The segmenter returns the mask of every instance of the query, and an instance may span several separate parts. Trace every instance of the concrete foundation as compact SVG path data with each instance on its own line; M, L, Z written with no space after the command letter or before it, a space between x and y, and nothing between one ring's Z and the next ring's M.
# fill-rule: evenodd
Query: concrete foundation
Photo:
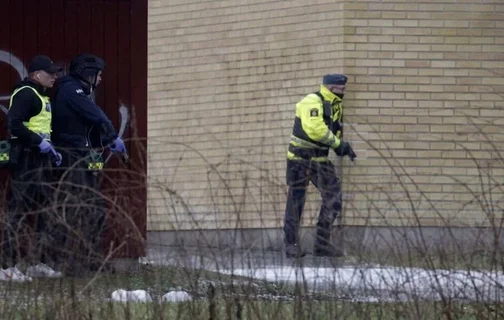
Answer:
M348 226L341 228L334 228L332 239L333 243L345 247L350 254L356 254L360 252L392 252L396 253L417 252L468 252L478 250L499 250L504 247L504 234L498 230L487 228L470 228L424 227L420 228L406 227L360 227ZM149 248L164 246L175 247L198 247L236 249L255 249L273 251L280 251L283 247L283 231L279 229L244 229L240 230L211 230L156 232L148 232L147 239ZM301 232L302 241L301 246L309 252L313 249L315 228L304 228Z
M111 259L110 264L109 262L109 267L118 272L131 272L138 271L140 266L139 259L137 258L119 258L117 259Z

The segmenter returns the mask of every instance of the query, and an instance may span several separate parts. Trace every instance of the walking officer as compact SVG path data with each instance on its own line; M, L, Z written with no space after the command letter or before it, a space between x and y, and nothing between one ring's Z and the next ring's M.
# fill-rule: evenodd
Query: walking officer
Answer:
M61 165L61 155L56 152L51 143L51 104L48 95L48 89L52 88L58 73L63 69L54 64L48 56L40 55L33 58L28 68L29 76L16 85L10 99L9 110L7 117L7 126L11 148L9 154L9 162L8 167L12 177L4 235L2 269L0 273L0 280L27 281L36 276L58 277L62 275L45 264L48 258L52 220L52 215L49 210L52 193L49 186L52 163ZM26 227L26 219L28 214L34 214L36 218L36 241L35 250L30 250L28 257L28 263L32 265L27 268L25 276L18 268L19 256L18 252L20 243L28 244L30 236L23 231Z
M348 142L343 141L343 99L347 77L340 74L328 74L323 77L323 83L318 91L307 95L297 103L294 124L287 154L287 168L286 177L288 188L288 196L284 220L284 232L285 252L287 257L303 257L306 253L299 247L299 231L301 218L305 202L307 188L310 180L321 194L322 204L318 219L314 252L315 256L344 256L344 251L330 244L330 237L332 225L341 212L342 199L340 179L336 175L334 167L328 158L330 148L334 150L339 157L348 156L353 161L356 155Z
M82 54L73 58L70 65L69 75L57 80L53 110L53 132L52 137L56 147L63 155L64 160L61 169L64 207L70 208L64 214L66 221L62 227L60 243L64 251L60 262L65 264L66 274L83 275L98 268L102 262L101 241L101 236L105 221L105 205L99 191L99 177L94 170L102 165L101 153L107 145L113 153L126 153L126 148L124 143L117 133L111 121L104 112L95 102L92 98L95 90L102 80L102 74L105 68L105 62L98 56L91 54Z

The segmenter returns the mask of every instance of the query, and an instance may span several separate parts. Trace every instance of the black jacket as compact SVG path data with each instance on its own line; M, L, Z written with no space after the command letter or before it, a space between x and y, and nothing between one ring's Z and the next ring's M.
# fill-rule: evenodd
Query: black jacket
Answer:
M42 137L27 128L22 122L27 122L33 117L39 114L43 106L39 97L30 89L23 89L16 94L13 98L12 103L7 116L7 128L11 135L16 136L19 142L28 146L38 146L42 141ZM43 96L48 96L46 89L34 81L28 78L26 78L14 86L14 90L24 86L29 86L36 89L39 94Z
M118 136L112 123L100 107L86 95L83 84L77 79L72 76L65 76L57 81L55 91L52 108L52 134L51 139L55 146L67 148L92 148L99 147L102 143L110 143Z

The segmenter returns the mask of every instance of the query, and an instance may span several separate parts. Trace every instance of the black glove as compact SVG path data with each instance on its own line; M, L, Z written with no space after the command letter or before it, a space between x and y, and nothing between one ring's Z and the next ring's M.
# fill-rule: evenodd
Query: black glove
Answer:
M336 154L339 156L343 157L344 156L349 156L350 160L353 161L356 157L356 155L351 146L350 143L342 141L341 141L338 147L334 149Z

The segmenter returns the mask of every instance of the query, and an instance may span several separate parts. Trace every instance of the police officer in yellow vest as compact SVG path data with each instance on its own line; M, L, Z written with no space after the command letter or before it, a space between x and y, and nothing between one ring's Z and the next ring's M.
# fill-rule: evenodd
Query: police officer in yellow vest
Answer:
M7 118L7 126L11 148L9 156L9 169L12 178L8 206L7 221L5 225L2 266L0 273L0 280L30 281L33 276L45 276L52 277L60 275L45 264L47 258L49 225L48 216L48 207L51 196L49 185L52 164L61 165L61 155L55 151L50 141L51 129L51 105L47 90L53 87L57 75L62 69L54 64L49 57L41 55L33 58L29 66L29 76L16 85L10 99L9 110ZM30 241L27 234L20 231L25 228L27 213L36 214L36 244L34 250L30 250L27 261L30 265L24 274L17 268L19 241Z
M340 181L335 172L334 167L328 158L330 149L335 151L338 156L349 156L352 162L356 156L348 142L343 141L343 106L342 101L347 80L346 76L339 74L328 74L323 77L323 82L319 91L309 94L297 103L294 125L287 154L287 166L286 179L289 188L284 220L285 252L288 258L305 256L306 252L300 248L298 238L299 227L306 196L306 191L310 181L314 184L321 194L322 204L318 220L314 252L315 256L344 256L344 251L330 244L330 235L332 224L340 213L342 200Z

